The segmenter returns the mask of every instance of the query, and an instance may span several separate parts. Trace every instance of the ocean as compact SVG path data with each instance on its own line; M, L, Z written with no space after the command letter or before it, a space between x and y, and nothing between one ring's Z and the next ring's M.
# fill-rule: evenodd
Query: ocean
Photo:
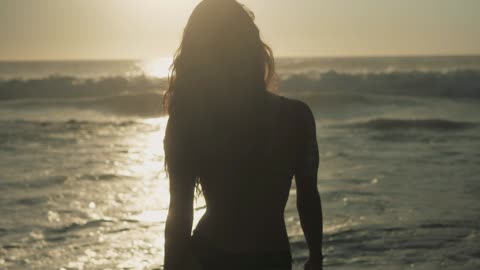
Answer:
M434 56L428 57L277 58L278 94L306 101L316 116L318 142L320 151L319 187L324 211L324 249L326 269L449 269L480 270L480 56ZM169 199L168 184L163 167L163 137L167 118L161 114L162 93L168 87L165 77L170 59L155 59L147 61L0 62L0 269L162 269L164 240L163 235ZM295 270L299 270L308 255L295 206L296 193L293 185L285 214L293 254ZM196 200L196 221L205 210L203 199Z

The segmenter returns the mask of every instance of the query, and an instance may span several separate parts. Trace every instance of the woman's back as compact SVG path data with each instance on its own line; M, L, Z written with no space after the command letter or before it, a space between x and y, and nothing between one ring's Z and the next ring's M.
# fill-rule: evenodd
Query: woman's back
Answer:
M283 249L289 251L288 239L283 218L283 213L288 197L294 169L298 141L295 137L298 131L299 102L275 95L269 94L267 99L266 106L260 110L260 114L254 119L248 119L252 126L260 126L267 127L262 130L250 129L250 135L257 136L261 140L247 140L251 142L261 142L251 148L242 141L242 137L238 137L238 144L243 145L246 150L241 152L240 157L233 155L229 165L223 164L202 179L202 189L207 205L207 210L196 231L212 241L211 243L222 249L233 252L269 251Z
M312 113L304 103L266 92L264 106L256 111L257 117L250 119L243 119L253 127L264 127L255 129L244 126L247 130L236 132L237 147L227 144L219 143L211 153L223 153L221 157L205 156L199 159L208 159L208 164L214 163L206 169L197 169L203 172L201 179L201 186L207 209L194 232L194 237L202 250L219 251L229 254L289 254L290 249L283 215L293 176L299 169L316 171L318 164L318 154ZM229 146L236 151L226 155ZM198 160L197 164L202 164L202 160ZM307 145L309 138L311 143ZM237 125L243 126L242 122Z

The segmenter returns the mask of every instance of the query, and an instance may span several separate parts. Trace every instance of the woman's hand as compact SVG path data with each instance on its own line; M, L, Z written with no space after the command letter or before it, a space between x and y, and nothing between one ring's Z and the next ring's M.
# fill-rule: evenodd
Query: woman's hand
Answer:
M194 255L190 253L186 259L186 268L184 269L193 270L204 270L198 260Z
M308 259L304 267L304 270L323 270L323 259L321 258L312 258L312 257Z

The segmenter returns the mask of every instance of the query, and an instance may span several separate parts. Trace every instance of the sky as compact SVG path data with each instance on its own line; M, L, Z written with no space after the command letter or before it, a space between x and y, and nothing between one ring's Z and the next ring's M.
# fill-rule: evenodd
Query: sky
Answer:
M255 12L258 25L266 42L273 47L276 56L286 57L291 56L352 56L480 54L480 0L288 0L239 0ZM179 44L182 30L191 12L199 0L0 0L0 60L57 60L90 59L143 59L171 56Z

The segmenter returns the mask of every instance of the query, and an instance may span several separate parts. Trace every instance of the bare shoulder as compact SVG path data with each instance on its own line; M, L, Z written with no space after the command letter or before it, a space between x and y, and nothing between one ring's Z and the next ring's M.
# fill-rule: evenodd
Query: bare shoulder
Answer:
M313 113L309 105L303 101L283 96L273 93L271 95L279 99L283 110L292 116L293 118L294 119L302 121L311 121L313 118Z

